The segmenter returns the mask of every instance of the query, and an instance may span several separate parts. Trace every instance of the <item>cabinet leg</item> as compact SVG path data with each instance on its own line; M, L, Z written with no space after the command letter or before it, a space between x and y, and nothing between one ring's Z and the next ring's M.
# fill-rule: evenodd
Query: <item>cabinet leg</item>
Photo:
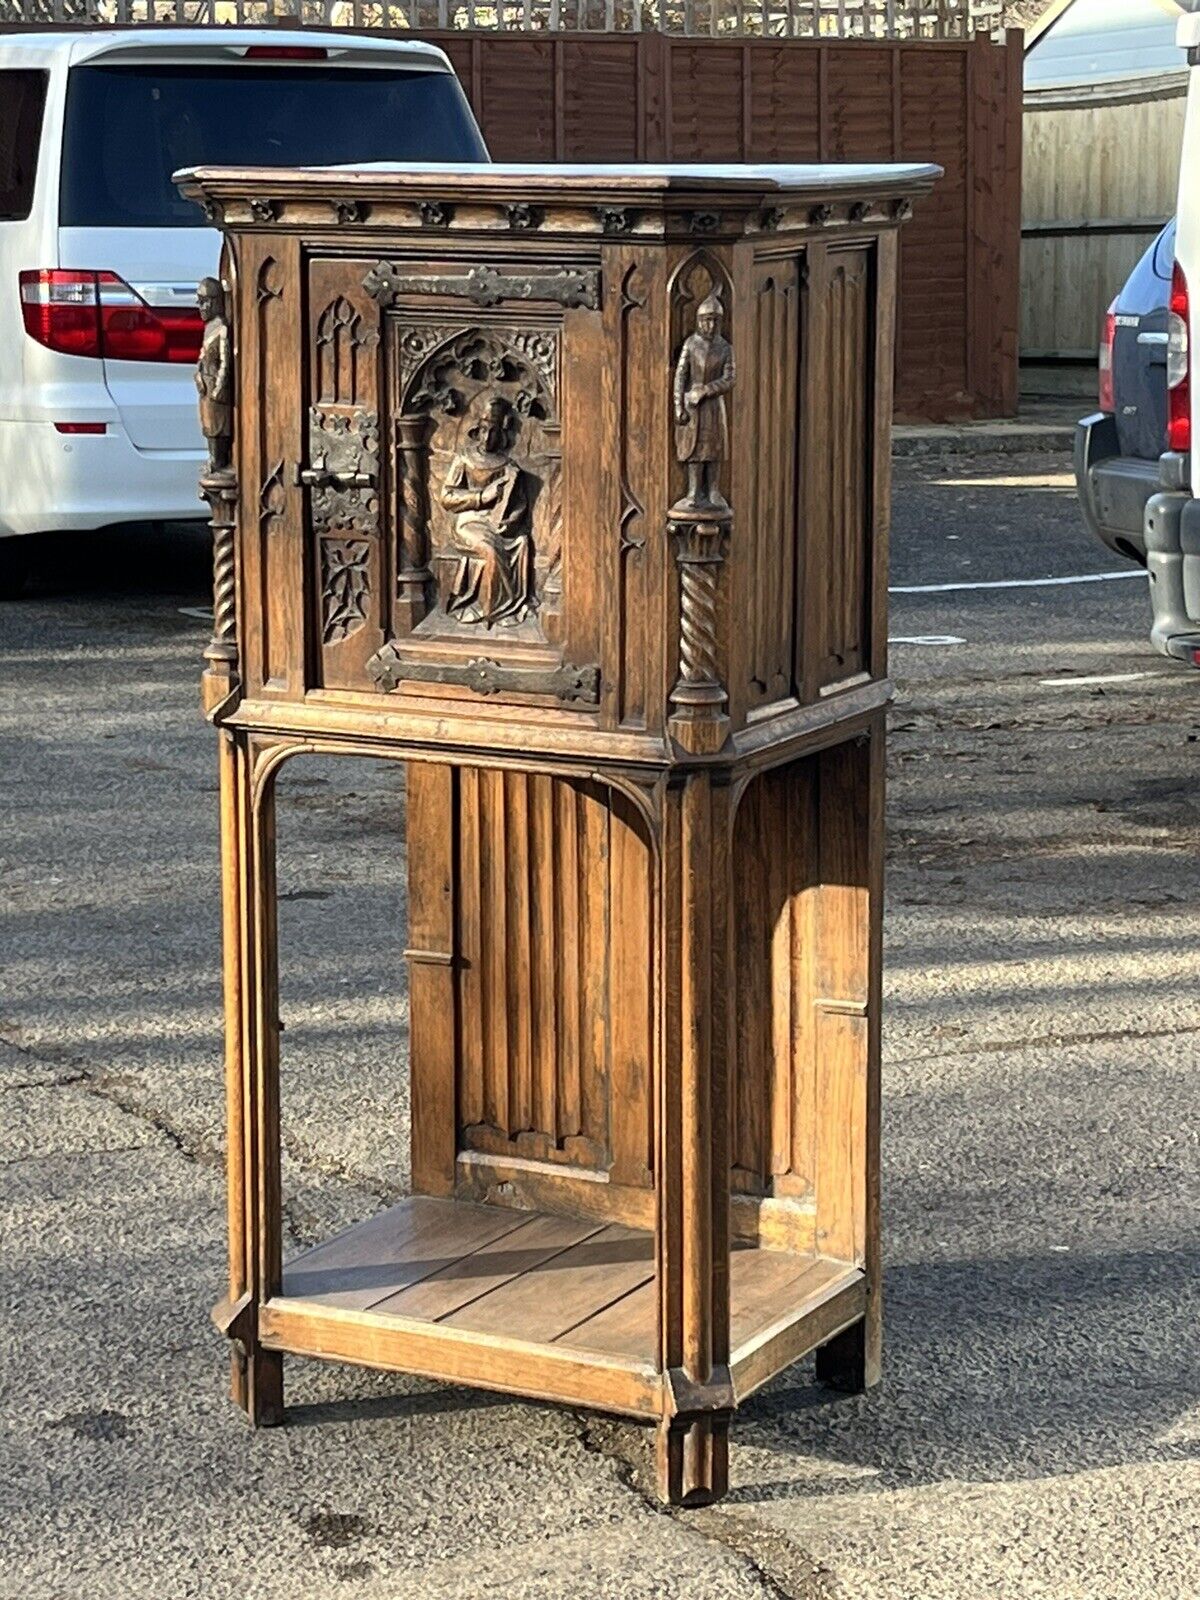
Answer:
M267 787L258 816L254 813L251 751L234 735L223 729L219 737L223 910L229 1260L229 1294L213 1312L218 1326L232 1340L230 1396L255 1427L283 1422L282 1353L258 1347L255 1308L279 1286L281 1252L278 1131L278 988L276 963L273 792Z
M816 1376L819 1383L842 1393L861 1393L878 1384L881 1376L881 1347L879 1320L870 1314L844 1330L816 1351Z
M259 1348L247 1354L236 1348L233 1355L233 1399L245 1411L252 1428L280 1426L284 1420L283 1383L283 1360L281 1352Z
M719 1414L690 1418L664 1419L657 1427L657 1486L660 1499L667 1504L688 1507L708 1505L724 1496L728 1488L728 1416Z
M670 1505L699 1506L720 1498L727 1491L729 1414L734 1399L729 1373L729 1262L728 1017L725 1002L729 970L729 789L702 773L690 775L666 794L663 824L662 986L660 1000L663 1029L657 1181L659 1186L658 1285L661 1301L661 1367L671 1389L670 1415L658 1425L657 1476L660 1497Z

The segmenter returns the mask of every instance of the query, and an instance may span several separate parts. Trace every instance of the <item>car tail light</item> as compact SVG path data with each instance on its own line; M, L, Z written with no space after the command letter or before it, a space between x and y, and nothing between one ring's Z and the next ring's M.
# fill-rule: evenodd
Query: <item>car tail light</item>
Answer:
M1176 260L1173 269L1168 317L1167 373L1168 397L1168 447L1174 451L1188 451L1190 446L1191 407L1190 402L1190 361L1188 323L1188 286L1181 265Z
M58 433L66 435L104 435L107 430L107 422L54 422L54 428Z
M1113 356L1116 322L1116 297L1105 312L1101 342L1098 354L1098 404L1101 411L1113 413L1115 408L1113 372Z
M115 273L64 269L44 269L20 273L20 296L25 330L35 341L56 352L101 358L174 363L195 363L204 329L197 307L152 307Z

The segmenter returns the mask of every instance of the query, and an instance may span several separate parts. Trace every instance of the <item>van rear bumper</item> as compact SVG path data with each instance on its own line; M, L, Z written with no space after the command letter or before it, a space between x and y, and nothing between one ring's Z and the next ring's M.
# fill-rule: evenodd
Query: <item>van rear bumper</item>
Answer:
M0 420L0 538L56 531L90 531L121 522L202 520L206 514L196 486L206 460L204 450L142 451L135 448L119 422L109 421L104 435L62 435L47 421Z

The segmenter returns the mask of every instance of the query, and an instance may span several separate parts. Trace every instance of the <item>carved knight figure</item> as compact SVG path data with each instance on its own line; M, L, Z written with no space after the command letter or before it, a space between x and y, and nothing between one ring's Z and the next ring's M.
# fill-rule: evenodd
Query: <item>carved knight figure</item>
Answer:
M720 465L728 453L728 426L724 396L732 390L736 378L732 346L722 335L723 308L716 288L699 304L695 330L682 345L674 376L675 443L677 458L687 469L687 493L680 507L689 510L723 510L727 506L718 488Z
M454 515L454 553L459 557L445 611L461 622L514 626L534 611L534 555L530 516L531 506L524 474L512 457L519 420L514 408L501 396L489 396L475 424L467 429L467 444L453 459L440 490L440 504Z
M230 468L232 449L233 384L231 339L225 312L225 292L220 280L206 276L198 285L198 304L200 316L205 325L195 373L201 428L209 448L209 471L213 473Z

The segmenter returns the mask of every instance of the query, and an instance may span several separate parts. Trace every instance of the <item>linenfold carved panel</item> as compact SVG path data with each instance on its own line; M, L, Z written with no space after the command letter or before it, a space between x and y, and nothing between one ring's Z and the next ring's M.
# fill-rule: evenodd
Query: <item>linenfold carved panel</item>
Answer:
M649 1184L654 1134L650 1099L652 1036L649 972L645 957L634 971L625 968L635 926L650 938L652 863L644 828L623 802L598 785L529 774L463 768L458 772L459 803L455 811L456 986L462 1018L457 1097L461 1143L470 1150L564 1162L577 1168L606 1169L614 1184ZM621 994L619 1014L613 1008L613 993ZM616 939L616 916L624 918Z

